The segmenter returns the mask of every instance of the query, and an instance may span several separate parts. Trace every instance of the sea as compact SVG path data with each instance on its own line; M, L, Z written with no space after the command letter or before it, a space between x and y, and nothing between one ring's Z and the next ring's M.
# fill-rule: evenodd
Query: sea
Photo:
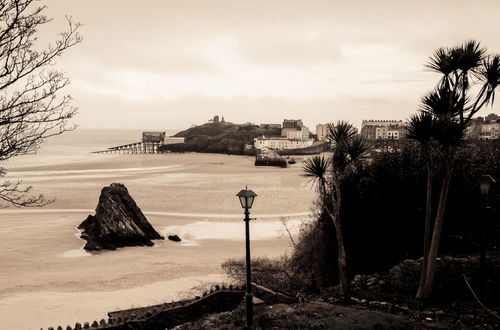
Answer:
M293 254L293 245L289 235L298 235L302 226L312 219L316 193L303 176L300 161L288 168L254 166L254 157L203 153L133 154L99 154L94 152L110 147L141 141L143 130L97 130L78 129L46 140L36 154L15 157L0 165L9 170L4 179L33 186L33 193L42 193L56 201L41 208L17 208L3 204L0 212L0 329L35 329L71 325L103 319L109 311L159 303L199 294L199 289L215 283L228 280L221 265L226 259L244 257L244 234L243 211L235 194L247 186L258 194L251 210L251 248L253 257L277 257ZM84 242L77 227L89 215L94 214L102 188L114 182L123 183L152 225L164 236L175 234L181 236L182 242L156 241L154 247L129 247L116 250L90 253L83 250ZM166 131L167 135L173 135L177 131Z
M104 150L111 147L142 141L142 131L155 131L153 130L129 129L84 129L76 128L75 130L66 132L60 135L53 136L46 139L40 146L36 153L13 158L1 165L8 168L11 167L22 167L35 165L47 165L74 162L96 158L100 158L94 152ZM181 130L165 130L167 136L173 135Z

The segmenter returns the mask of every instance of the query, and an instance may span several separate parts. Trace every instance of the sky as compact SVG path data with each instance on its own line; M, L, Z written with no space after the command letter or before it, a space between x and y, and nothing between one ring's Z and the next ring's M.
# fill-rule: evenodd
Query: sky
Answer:
M203 124L215 115L223 116L229 122L280 123L285 119L300 119L314 131L315 124L347 120L359 127L363 119L406 119L415 111L422 96L436 85L440 76L425 69L426 59L440 46L452 46L470 39L477 39L492 53L500 53L500 1L436 1L383 1L310 1L209 0L201 1L179 0L42 0L48 7L44 13L55 20L40 31L41 40L55 40L57 33L66 29L65 15L83 24L80 32L84 40L59 58L55 67L67 73L72 82L65 92L71 94L80 112L74 120L81 128L183 129L195 124ZM480 114L500 113L500 105L484 110Z

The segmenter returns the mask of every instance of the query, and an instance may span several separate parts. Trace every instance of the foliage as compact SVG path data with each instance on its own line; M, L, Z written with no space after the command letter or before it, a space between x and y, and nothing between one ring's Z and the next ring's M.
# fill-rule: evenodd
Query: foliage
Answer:
M381 148L378 152L373 152L369 164L346 176L343 187L343 204L342 215L344 222L345 249L350 261L348 271L351 277L356 274L366 274L388 270L392 266L407 258L417 258L421 256L422 242L420 238L423 232L422 219L425 208L425 198L426 182L425 159L416 144L409 142L402 143L394 141L392 147ZM441 252L450 255L477 253L479 249L480 235L479 218L485 215L477 180L481 174L489 174L500 183L500 141L472 141L457 150L457 161L452 176L446 218L451 220L443 229ZM320 285L336 283L336 243L334 229L324 212L319 213L317 222L308 223L298 238L291 263L304 279L306 283L313 274ZM488 232L490 236L488 240L490 249L500 249L500 223L492 220ZM492 189L491 200L495 209L500 209L500 189ZM440 188L436 185L432 188L436 191Z
M448 329L444 325L436 322L428 324L422 321L412 320L402 316L362 308L342 306L318 302L310 302L306 303L288 305L282 304L255 308L255 315L254 319L256 328L261 329L332 329L341 330L354 329L359 330L378 329L382 330L413 329L417 330L430 329ZM198 321L182 325L176 328L180 330L195 329L241 329L244 325L244 311L241 307L233 311L209 315Z
M68 31L60 33L58 39L52 44L41 50L37 46L38 33L40 28L52 20L44 15L45 6L37 6L36 0L1 0L0 6L0 162L17 156L36 152L40 144L49 137L61 134L75 127L69 121L77 111L71 104L71 97L67 95L59 97L59 92L69 84L69 80L64 74L53 69L57 57L62 55L64 51L81 41L78 31L80 24L74 23L68 18ZM0 186L0 199L15 206L41 206L51 202L42 195L36 196L27 196L32 187L21 187L20 182L14 183L6 181ZM2 169L0 175L4 175L6 170Z
M280 291L286 293L295 293L301 291L304 287L305 283L301 281L301 279L295 275L295 272L290 262L290 258L283 256L275 259L265 258L253 258L251 262L252 272L252 282L259 284L276 291ZM222 268L228 276L242 286L245 282L246 267L244 259L228 259L222 264Z
M345 251L343 231L342 210L343 188L346 176L355 171L362 165L362 160L365 154L368 150L368 145L361 136L356 135L356 130L351 123L340 121L335 124L328 125L328 138L331 147L329 160L319 155L307 160L303 166L304 173L303 175L316 185L318 193L318 203L320 212L326 214L333 225L336 237L337 257L337 266L340 294L346 296L348 292L347 265L347 255Z
M500 60L498 55L492 55L486 56L486 51L477 41L471 40L454 47L439 48L430 58L426 67L443 75L435 89L423 96L418 114L412 116L409 123L409 137L417 141L426 157L427 178L426 205L423 240L423 264L417 298L424 299L430 298L434 281L436 262L439 250L452 173L456 159L456 151L463 138L466 127L473 115L479 111L484 105L493 104L495 89L500 82ZM434 179L441 186L436 200L432 193ZM477 93L472 89L475 85L479 87ZM433 214L433 203L436 204L434 217Z
M296 271L295 276L301 278L303 283L311 283L316 282L319 287L331 286L338 283L337 258L337 248L333 223L327 218L329 217L323 212L318 215L317 221L303 223L301 227L291 259L291 265Z
M280 136L280 129L272 128L261 128L255 125L241 125L229 123L209 123L202 125L193 127L178 133L174 136L185 137L185 144L164 145L160 148L162 151L185 152L189 151L194 152L226 153L231 154L244 154L244 148L245 144L252 143L254 138L261 136Z

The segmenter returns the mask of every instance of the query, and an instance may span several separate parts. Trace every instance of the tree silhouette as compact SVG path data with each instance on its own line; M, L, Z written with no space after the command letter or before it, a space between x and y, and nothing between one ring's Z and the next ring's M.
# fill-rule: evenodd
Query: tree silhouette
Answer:
M82 41L78 31L80 25L67 17L68 31L60 33L57 39L42 50L38 49L37 38L38 32L42 25L49 23L51 19L44 15L45 6L35 6L35 0L0 0L0 161L5 161L13 157L36 152L41 143L49 137L74 129L75 127L70 121L77 109L71 105L70 95L58 96L59 92L69 84L69 80L64 74L53 69L55 59L67 49ZM22 187L20 182L5 181L0 186L0 199L15 206L42 206L52 201L42 195L30 196L31 186ZM5 176L6 170L1 167L0 176Z
M441 73L442 77L435 89L424 96L417 114L411 117L408 129L409 137L419 143L423 152L426 156L428 177L427 182L426 208L424 226L423 263L417 298L426 300L431 297L435 274L436 260L438 254L448 195L457 150L473 115L486 106L493 103L496 88L500 82L500 57L496 55L486 55L486 50L476 41L472 40L450 48L438 48L430 58L427 67L435 72ZM432 225L432 187L435 177L440 187L434 221ZM479 91L474 95L473 86L480 86Z
M329 160L322 156L316 156L307 159L303 167L304 172L303 176L307 177L316 185L319 196L319 204L322 212L325 212L334 225L336 235L338 251L338 261L337 259L340 294L344 296L348 295L347 263L341 217L342 199L342 185L345 178L349 171L355 169L368 149L368 146L361 136L356 135L356 129L350 124L340 120L337 124L330 124L328 131L328 139L331 144L331 156Z

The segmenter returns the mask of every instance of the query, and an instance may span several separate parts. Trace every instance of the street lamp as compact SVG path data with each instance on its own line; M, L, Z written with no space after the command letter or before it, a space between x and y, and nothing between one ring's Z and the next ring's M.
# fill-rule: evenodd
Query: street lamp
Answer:
M481 217L482 221L480 248L480 291L482 295L485 290L485 277L486 255L486 245L487 227L489 220L491 210L491 206L489 204L489 192L491 185L495 183L495 180L489 175L483 175L478 179L480 190L484 200L485 216Z
M249 222L251 220L249 216L249 210L252 206L254 200L257 195L251 190L247 190L247 186L246 188L242 190L236 195L239 199L242 207L245 211L244 212L245 231L246 253L246 292L245 296L246 308L246 314L245 329L253 329L253 298L251 280L251 270L250 247Z
M491 184L495 183L495 180L489 175L482 175L478 180L480 187L481 193L482 195L487 197L488 196Z

